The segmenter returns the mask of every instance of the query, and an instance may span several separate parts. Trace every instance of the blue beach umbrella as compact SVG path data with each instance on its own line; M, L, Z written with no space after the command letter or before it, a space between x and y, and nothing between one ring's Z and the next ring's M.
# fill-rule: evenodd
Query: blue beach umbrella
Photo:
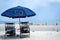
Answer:
M18 7L14 7L7 10L0 15L12 18L24 18L34 16L36 15L33 11L28 8L20 6L16 6Z
M34 12L28 8L20 6L16 6L18 7L14 7L7 10L0 15L11 18L19 18L19 26L20 24L20 18L24 18L34 16L36 15L35 12Z
M20 18L24 18L34 16L36 15L33 11L28 8L20 6L16 6L18 7L14 7L7 10L0 15L11 18L19 18L19 22L20 22Z

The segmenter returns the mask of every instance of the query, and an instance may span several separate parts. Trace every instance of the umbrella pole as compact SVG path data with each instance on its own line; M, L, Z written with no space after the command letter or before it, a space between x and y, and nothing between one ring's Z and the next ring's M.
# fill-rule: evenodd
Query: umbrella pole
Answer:
M20 17L19 20L19 27L21 28L20 24L21 22L20 21ZM21 30L20 31L20 38L21 36Z

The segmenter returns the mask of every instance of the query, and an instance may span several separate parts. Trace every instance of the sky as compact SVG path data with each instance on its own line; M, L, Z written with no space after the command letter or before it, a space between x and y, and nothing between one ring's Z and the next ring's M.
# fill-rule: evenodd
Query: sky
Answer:
M0 22L16 22L14 23L18 22L18 18L16 19L14 19L6 17L1 16L1 12L2 13L6 10L13 7L19 6L23 6L28 8L32 10L36 13L36 16L33 17L21 18L21 21L28 21L34 23L49 23L47 24L52 23L50 24L56 23L60 23L60 0L0 0Z

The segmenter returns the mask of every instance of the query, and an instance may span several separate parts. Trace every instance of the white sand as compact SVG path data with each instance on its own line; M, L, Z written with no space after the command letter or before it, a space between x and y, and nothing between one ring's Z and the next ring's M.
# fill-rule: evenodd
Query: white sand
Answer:
M30 34L30 38L24 38L20 39L22 38L18 39L5 39L7 40L60 40L60 31L58 32L55 30L60 30L60 25L55 26L57 25L30 25L31 33ZM0 24L0 30L4 30L4 24ZM4 31L0 31L0 35L4 35ZM15 26L17 31L18 28L19 28L17 24ZM0 40L4 40L4 39L0 39ZM38 30L40 31L35 31ZM32 32L33 31L35 32ZM18 33L19 32L17 32L17 33Z
M38 31L32 32L31 30L30 37L31 38L26 37L28 38L24 38L20 39L22 38L18 39L20 38L14 39L4 39L7 40L60 40L60 32L52 31ZM0 33L1 35L3 32ZM2 40L1 38L0 40Z

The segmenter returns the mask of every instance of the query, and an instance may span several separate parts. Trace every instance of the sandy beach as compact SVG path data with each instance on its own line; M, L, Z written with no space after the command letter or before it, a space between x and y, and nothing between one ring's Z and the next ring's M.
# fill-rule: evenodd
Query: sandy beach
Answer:
M38 31L32 32L31 30L30 34L30 38L26 37L27 38L19 38L7 39L1 38L0 40L60 40L60 32L52 31ZM1 32L0 34L1 36L3 32Z
M2 38L2 37L5 33L4 28L5 30L4 25L5 24L0 24L0 35L2 35L0 38L0 40L60 40L60 31L57 32L57 30L60 30L60 26L59 28L60 25L55 26L57 25L30 25L30 31L31 29L30 34L30 38L26 37L27 38L19 38L7 39ZM16 29L16 34L20 33L18 32L17 31L18 27L19 29L18 24L15 25Z
M0 40L60 40L60 0L0 0Z
M29 25L31 31L55 31L60 30L60 25ZM5 29L5 24L0 24L0 31L4 31ZM15 24L16 31L19 27L19 24Z

